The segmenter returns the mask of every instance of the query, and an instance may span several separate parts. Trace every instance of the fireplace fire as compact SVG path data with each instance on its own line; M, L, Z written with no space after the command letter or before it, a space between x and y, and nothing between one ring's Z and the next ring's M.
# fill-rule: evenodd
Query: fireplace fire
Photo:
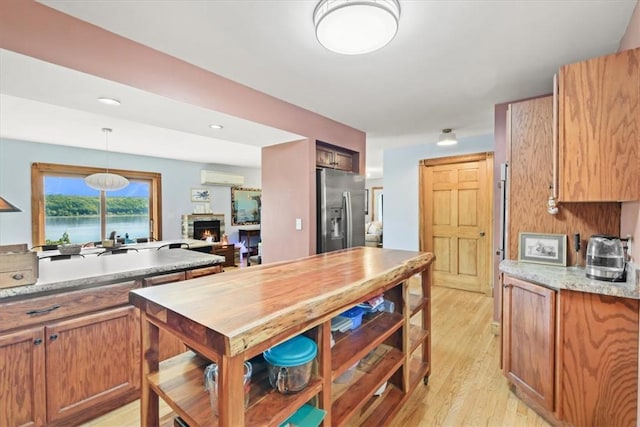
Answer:
M209 239L213 242L220 242L220 220L212 220L210 221L193 221L193 238L197 240L209 240Z

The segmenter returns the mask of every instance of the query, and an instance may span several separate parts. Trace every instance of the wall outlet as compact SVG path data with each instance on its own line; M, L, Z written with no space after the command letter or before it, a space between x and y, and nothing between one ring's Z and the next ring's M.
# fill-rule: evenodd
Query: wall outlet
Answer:
M300 218L296 218L295 221L295 229L298 230L302 230L302 219Z

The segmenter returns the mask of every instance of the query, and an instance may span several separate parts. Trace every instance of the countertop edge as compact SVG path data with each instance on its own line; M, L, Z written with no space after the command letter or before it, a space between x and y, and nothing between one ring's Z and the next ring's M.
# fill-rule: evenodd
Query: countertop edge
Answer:
M569 290L609 296L621 297L635 299L640 299L640 290L636 284L628 282L607 282L586 278L584 268L551 266L522 262L511 260L504 260L499 265L500 271L510 276L520 279L529 281L557 290Z

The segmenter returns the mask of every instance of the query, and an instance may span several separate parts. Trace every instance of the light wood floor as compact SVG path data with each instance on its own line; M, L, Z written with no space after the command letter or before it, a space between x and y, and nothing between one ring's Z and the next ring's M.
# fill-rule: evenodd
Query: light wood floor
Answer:
M511 393L499 367L500 340L490 332L492 299L483 295L446 288L434 287L432 291L432 350L433 364L429 384L418 388L393 422L392 427L421 426L550 426L546 422ZM83 425L88 427L139 426L139 402L137 401ZM171 410L163 405L162 414L168 414Z

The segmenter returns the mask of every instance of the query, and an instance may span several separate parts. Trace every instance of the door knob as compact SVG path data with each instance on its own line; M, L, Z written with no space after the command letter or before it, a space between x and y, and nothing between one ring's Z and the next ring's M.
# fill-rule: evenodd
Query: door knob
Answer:
M485 232L483 231L481 232L480 233L480 237L484 237L485 236Z

